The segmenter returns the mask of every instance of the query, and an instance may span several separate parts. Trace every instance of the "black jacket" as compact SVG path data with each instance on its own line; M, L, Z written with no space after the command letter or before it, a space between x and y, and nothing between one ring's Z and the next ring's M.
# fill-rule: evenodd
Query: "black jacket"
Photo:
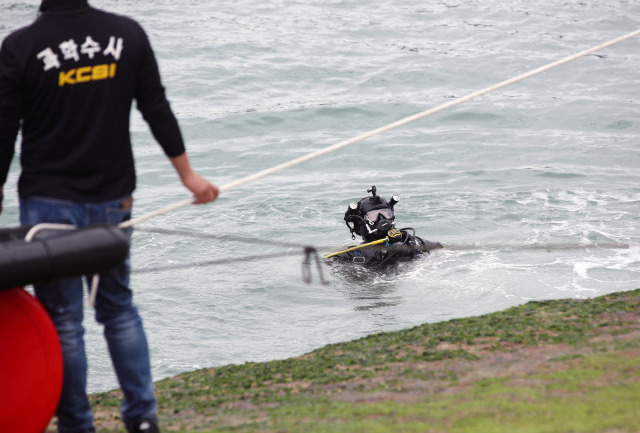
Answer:
M30 25L11 33L3 42L0 52L0 185L5 183L18 131L22 126L21 171L18 187L20 197L41 196L81 202L100 202L116 199L132 193L135 188L135 172L129 132L131 107L133 99L168 157L178 156L184 152L184 143L175 117L165 96L154 55L148 39L140 25L132 19L92 8L83 0L45 0L41 6L42 14Z

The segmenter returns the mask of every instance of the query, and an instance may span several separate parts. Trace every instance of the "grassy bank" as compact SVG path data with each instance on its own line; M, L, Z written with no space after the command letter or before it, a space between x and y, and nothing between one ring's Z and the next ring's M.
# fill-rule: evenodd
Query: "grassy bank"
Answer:
M377 334L355 341L331 345L297 358L261 363L249 363L195 371L157 382L157 394L163 431L196 432L625 432L640 432L640 293L640 289L587 300L568 300L533 302L493 314L420 326L397 332ZM120 391L92 395L99 432L122 432L118 411Z

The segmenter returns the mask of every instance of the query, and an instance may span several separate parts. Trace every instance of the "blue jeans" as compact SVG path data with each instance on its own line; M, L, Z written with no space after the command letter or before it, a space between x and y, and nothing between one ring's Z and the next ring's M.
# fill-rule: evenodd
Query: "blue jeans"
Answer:
M104 334L114 368L124 395L121 411L125 423L131 423L147 417L155 418L156 404L150 366L148 345L142 322L137 310L132 304L132 292L129 287L129 258L125 263L108 273L101 275L95 305L95 319L104 326ZM84 343L83 312L83 278L69 278L35 286L35 293L49 314L58 332L63 354L64 373L62 394L57 411L59 433L73 433L94 430L93 417L86 392L87 378L87 363ZM45 222L71 224L81 227L97 223L117 224L131 217L131 198L102 203L78 203L40 197L29 197L20 200L20 216L22 225L30 225ZM130 239L131 229L127 233Z

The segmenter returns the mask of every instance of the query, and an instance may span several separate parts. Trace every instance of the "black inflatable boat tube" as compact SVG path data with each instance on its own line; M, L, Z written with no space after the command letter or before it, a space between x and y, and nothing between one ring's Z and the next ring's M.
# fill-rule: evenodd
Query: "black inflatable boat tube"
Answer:
M128 257L129 245L127 236L117 227L105 225L96 225L85 228L70 230L47 230L37 234L30 243L20 239L0 243L0 290L6 289L63 278L105 273L119 265ZM15 230L24 230L22 227Z

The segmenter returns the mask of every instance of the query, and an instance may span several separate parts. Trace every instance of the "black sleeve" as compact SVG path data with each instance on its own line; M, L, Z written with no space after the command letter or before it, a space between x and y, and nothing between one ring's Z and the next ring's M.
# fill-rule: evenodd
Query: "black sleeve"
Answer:
M6 180L15 149L15 142L19 130L23 107L23 100L20 81L21 74L18 60L12 51L7 38L0 49L0 185L4 184Z
M140 68L136 78L136 93L137 107L145 120L149 125L154 136L161 146L168 157L180 156L185 150L184 143L177 120L166 97L164 88L161 82L158 66L152 49L146 34L140 28L143 45Z

